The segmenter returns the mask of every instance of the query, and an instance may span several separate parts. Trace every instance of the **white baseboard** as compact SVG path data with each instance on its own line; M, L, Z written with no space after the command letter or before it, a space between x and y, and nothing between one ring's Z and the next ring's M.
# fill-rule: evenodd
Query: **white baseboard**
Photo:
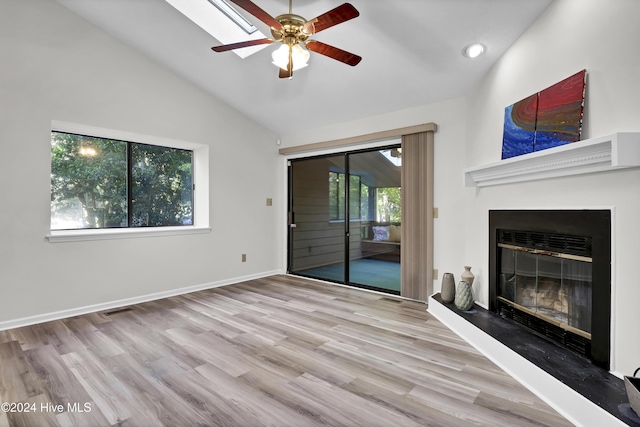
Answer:
M452 330L497 365L575 425L588 427L593 426L627 426L623 422L595 404L557 379L464 319L437 301L430 297L427 311Z
M238 283L278 274L284 274L284 271L274 270L255 274L233 278L165 291L97 304L21 318L4 321L0 322L0 331L22 327L46 322L91 313L108 310L131 305L170 297L189 293Z

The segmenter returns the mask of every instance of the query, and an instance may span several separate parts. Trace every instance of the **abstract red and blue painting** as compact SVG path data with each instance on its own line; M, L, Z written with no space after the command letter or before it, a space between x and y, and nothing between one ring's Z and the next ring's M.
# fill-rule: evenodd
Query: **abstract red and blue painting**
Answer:
M533 152L534 148L536 125L536 118L538 106L538 94L536 93L505 108L504 129L502 151L502 159L513 157Z
M554 85L505 108L504 128L502 150L502 159L509 158L566 144L579 141L581 136L586 82L586 70L583 70Z
M581 136L586 80L586 69L544 90L539 93L537 118L536 123L536 136L534 144L534 152L570 143L579 141Z

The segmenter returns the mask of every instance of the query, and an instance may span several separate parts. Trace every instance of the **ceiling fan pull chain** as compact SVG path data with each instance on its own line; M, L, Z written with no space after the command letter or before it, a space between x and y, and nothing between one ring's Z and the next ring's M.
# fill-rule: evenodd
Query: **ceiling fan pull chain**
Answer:
M291 45L290 44L289 49L288 67L288 72L290 80L292 78L293 70L293 46Z

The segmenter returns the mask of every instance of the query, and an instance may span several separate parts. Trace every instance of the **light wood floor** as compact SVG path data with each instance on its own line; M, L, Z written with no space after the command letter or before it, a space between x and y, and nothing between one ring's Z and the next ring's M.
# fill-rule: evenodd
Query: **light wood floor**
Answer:
M0 402L27 403L31 413L0 412L0 426L88 425L159 426L457 426L466 425L517 426L562 426L571 424L427 313L424 304L287 276L277 276L132 306L130 310L108 316L98 313L0 332Z

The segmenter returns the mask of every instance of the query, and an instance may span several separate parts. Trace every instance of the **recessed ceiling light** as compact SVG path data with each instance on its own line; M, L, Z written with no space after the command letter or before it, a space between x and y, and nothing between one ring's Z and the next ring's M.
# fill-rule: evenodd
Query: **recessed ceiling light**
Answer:
M467 46L463 49L463 55L468 58L475 58L484 53L485 49L484 45L483 45L479 43L475 43Z

